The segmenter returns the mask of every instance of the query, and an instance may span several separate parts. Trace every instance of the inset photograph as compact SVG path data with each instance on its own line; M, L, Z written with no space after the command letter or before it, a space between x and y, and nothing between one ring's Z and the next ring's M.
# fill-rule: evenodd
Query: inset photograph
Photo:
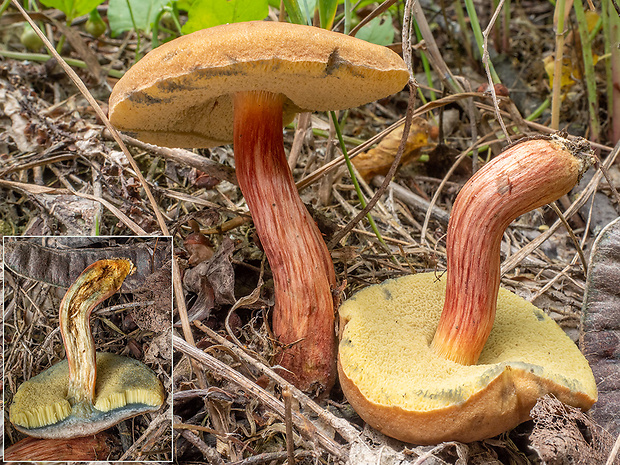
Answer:
M170 461L172 455L170 392L171 381L172 243L170 237L4 237L4 461Z

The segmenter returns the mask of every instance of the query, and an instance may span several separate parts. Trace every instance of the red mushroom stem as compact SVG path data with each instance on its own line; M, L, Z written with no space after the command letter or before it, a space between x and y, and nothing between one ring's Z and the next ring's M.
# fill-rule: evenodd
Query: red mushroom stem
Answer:
M489 336L494 322L497 298L500 281L500 249L503 233L510 223L520 215L556 200L567 193L576 184L593 161L588 143L573 143L559 136L553 138L529 140L514 145L487 164L468 181L459 193L452 210L449 224L446 248L447 252L447 278L444 308L432 344L433 349L438 355L458 363L469 365L476 363Z
M73 462L82 461L100 461L109 459L113 442L113 437L104 432L96 435L92 435L84 437L65 439L42 439L30 437L23 439L18 442L7 447L4 451L4 458L7 462L36 461L50 461L54 462L61 461Z
M281 95L260 91L236 93L234 100L234 146L237 177L273 274L276 299L272 324L274 334L283 347L277 362L289 372L286 376L299 388L306 391L329 391L335 380L335 365L336 343L334 324L334 306L332 294L336 281L332 260L319 230L300 198L287 162L283 145L282 116L284 99Z
M83 404L85 409L93 405L95 393L96 373L96 351L90 325L90 316L92 311L98 304L112 295L120 288L126 276L133 272L134 266L131 261L123 259L113 259L111 260L100 260L87 267L70 287L61 302L59 312L59 323L69 368L69 384L67 398L72 406L78 404Z

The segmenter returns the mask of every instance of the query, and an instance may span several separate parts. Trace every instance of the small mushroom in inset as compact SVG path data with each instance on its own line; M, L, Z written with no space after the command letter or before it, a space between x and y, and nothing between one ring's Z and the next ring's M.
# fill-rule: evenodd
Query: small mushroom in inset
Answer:
M121 286L126 276L134 271L134 266L131 261L125 259L99 260L87 267L67 291L60 305L59 323L67 358L20 385L13 398L9 413L10 420L16 429L30 436L45 438L70 438L91 435L108 428L128 418L141 414L158 410L164 401L164 392L162 384L152 370L136 360L109 353L96 352L90 326L90 315L95 306L115 293Z
M500 288L500 246L504 229L519 215L550 202L567 193L578 181L593 159L588 143L574 143L558 136L546 139L532 140L516 144L480 169L461 190L453 207L447 237L447 276L423 273L389 281L361 290L340 307L341 337L339 352L340 383L349 402L365 421L388 436L418 444L430 444L452 440L468 442L495 436L529 419L529 413L539 397L551 393L564 403L587 410L597 400L597 389L591 369L579 349L557 324L543 312L521 297Z
M334 383L336 345L332 291L337 285L331 257L318 228L299 196L283 147L283 122L290 122L296 112L337 110L358 106L400 91L408 82L409 74L402 59L389 49L341 34L313 27L278 22L258 21L217 26L178 38L150 52L125 74L113 89L109 104L111 124L147 142L172 147L211 147L234 142L236 175L273 273L276 303L273 313L273 331L282 347L278 363L287 370L283 373L302 390L326 393Z

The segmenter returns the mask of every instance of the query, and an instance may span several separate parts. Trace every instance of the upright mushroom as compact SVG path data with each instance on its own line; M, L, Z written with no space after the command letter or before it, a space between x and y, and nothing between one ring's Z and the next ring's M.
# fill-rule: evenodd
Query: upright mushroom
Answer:
M591 151L585 142L573 143L559 136L517 143L487 164L471 178L458 195L451 214L447 242L447 278L433 273L424 273L388 281L362 290L344 303L340 310L341 338L338 360L341 386L349 402L365 421L385 434L408 442L429 444L452 440L468 442L494 436L526 420L538 397L551 393L567 404L587 409L597 400L597 389L590 367L577 347L554 321L527 301L500 287L500 242L505 229L517 216L554 200L568 192L591 163Z
M401 90L409 78L403 59L388 49L337 33L301 25L261 21L212 27L174 40L152 51L126 73L116 85L110 98L110 120L116 127L150 143L174 147L212 147L234 141L237 178L273 273L276 296L272 328L282 347L279 361L295 384L303 390L326 392L334 383L336 348L332 291L336 284L332 261L318 228L299 197L284 153L282 127L296 112L337 110L361 105Z
M115 293L121 286L125 277L135 269L131 261L124 259L108 260L100 260L87 267L67 291L60 305L59 322L67 359L54 365L20 385L13 398L9 413L10 420L18 430L30 436L45 438L70 438L91 435L108 428L125 419L144 413L158 410L164 401L163 387L153 371L136 360L109 353L96 352L89 322L92 310L101 302Z

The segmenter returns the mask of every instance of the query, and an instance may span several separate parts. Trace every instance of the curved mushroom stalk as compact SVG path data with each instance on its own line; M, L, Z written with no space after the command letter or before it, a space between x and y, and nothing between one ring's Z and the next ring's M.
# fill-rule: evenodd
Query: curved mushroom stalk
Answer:
M130 260L122 259L114 260L101 260L92 264L85 269L69 289L60 304L59 317L60 329L66 353L69 369L69 383L67 397L71 405L83 403L85 409L89 409L94 403L96 376L96 351L90 325L90 316L94 308L100 303L114 294L121 286L126 276L134 272L135 267Z
M175 39L150 52L126 73L115 86L110 97L110 122L144 141L170 147L211 147L234 142L238 180L275 277L276 303L273 319L274 332L284 347L279 362L289 372L289 378L302 390L327 392L335 380L335 357L334 312L331 288L335 283L333 265L320 233L299 198L286 162L282 142L282 121L291 120L295 112L339 110L363 105L402 90L410 78L403 59L391 50L339 33L310 26L270 21L252 21L212 27Z
M354 409L368 424L389 436L415 444L434 444L445 441L471 442L495 436L527 420L538 398L550 393L566 404L588 410L597 399L597 388L592 371L578 347L552 319L524 299L499 287L500 240L506 227L516 216L556 199L575 185L592 160L591 150L585 141L575 144L556 136L542 140L531 140L515 145L486 165L466 184L457 197L450 220L447 244L448 264L447 279L432 273L421 273L391 280L366 288L350 298L339 308L341 335L339 351L339 379L343 392Z
M500 279L500 249L503 233L510 223L520 215L556 200L570 191L593 161L589 146L573 143L559 136L546 139L529 140L514 145L487 164L472 177L459 192L451 213L446 246L447 254L447 279L444 309L432 343L433 348L438 355L461 364L470 365L476 363L493 327Z
M59 315L60 327L67 358L23 383L14 395L9 414L10 419L16 429L28 435L43 438L71 438L92 435L139 414L158 410L163 403L164 397L163 386L152 370L136 360L108 353L96 353L89 322L93 308L120 288L126 276L133 271L134 266L128 259L99 260L85 269L66 293L61 303Z
M279 362L289 372L286 376L301 389L327 391L334 383L336 371L335 363L336 345L332 291L336 282L332 260L319 230L300 198L287 162L283 146L282 119L284 97L278 94L257 91L236 93L234 100L234 143L236 172L240 187L247 203L274 277L276 300L273 316L273 330L278 340L283 346Z

